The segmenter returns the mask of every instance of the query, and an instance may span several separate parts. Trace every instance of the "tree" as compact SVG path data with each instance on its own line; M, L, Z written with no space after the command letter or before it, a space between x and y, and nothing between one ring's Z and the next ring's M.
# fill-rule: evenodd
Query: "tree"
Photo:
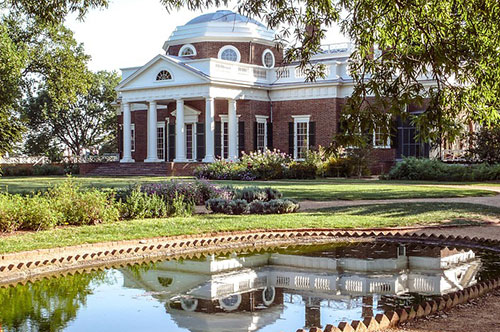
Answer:
M354 43L355 49L350 59L350 71L355 84L354 92L347 102L343 113L345 118L349 117L350 130L372 131L377 126L387 137L391 130L386 116L408 118L407 105L417 103L424 111L420 116L410 119L417 125L420 138L438 141L445 137L452 140L464 130L463 124L470 121L485 125L500 122L500 19L500 7L497 0L299 0L293 1L271 0L243 0L238 4L241 12L266 19L270 28L280 29L279 40L289 42L285 55L285 62L295 62L306 71L308 80L313 80L322 75L324 68L320 63L310 63L311 56L320 51L320 43L325 34L325 28L335 24L341 25L342 30ZM226 4L226 1L160 0L170 9L186 6L197 9L213 5ZM422 82L423 77L428 79L427 85Z
M347 102L344 111L352 127L360 125L363 132L377 127L387 136L390 130L386 116L407 118L411 115L404 108L411 103L420 104L424 111L421 115L412 119L418 127L421 139L441 140L445 136L452 141L463 129L462 123L472 121L485 126L500 122L500 21L500 7L497 0L299 0L292 1L274 0L240 0L238 9L244 14L265 19L269 27L279 31L277 43L286 44L285 62L296 63L306 71L307 79L312 80L324 75L324 64L310 62L311 56L321 50L320 45L327 28L335 24L341 25L342 31L355 43L355 50L350 59L350 71L355 84L354 92ZM77 11L82 17L88 9L107 6L108 0L68 0L39 2L35 0L5 0L0 3L12 9L35 17L37 22L59 23L68 12ZM183 7L191 9L203 9L228 4L228 0L158 0L170 11ZM430 85L422 84L421 77L428 77Z
M12 143L20 139L22 131L22 126L19 120L11 111L16 105L16 101L21 97L21 90L20 88L22 71L25 61L25 54L24 50L18 48L8 35L7 27L0 23L0 156L9 150Z
M30 129L26 149L29 154L44 154L51 151L53 147L62 146L67 147L75 155L81 155L85 149L98 149L102 144L116 140L116 113L112 104L117 98L115 88L118 84L120 79L116 72L101 71L96 73L90 73L90 86L84 93L78 94L76 100L61 107L50 95L45 89L38 92L36 96L28 99L24 108L23 115Z

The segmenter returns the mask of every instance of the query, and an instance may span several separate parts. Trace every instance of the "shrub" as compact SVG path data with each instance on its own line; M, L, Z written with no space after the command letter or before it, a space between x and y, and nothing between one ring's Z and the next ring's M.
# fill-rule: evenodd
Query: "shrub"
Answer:
M86 225L110 222L118 220L120 215L119 210L112 193L101 191L97 189L93 189L82 191L79 186L70 177L67 181L48 190L47 195L51 200L52 205L56 211L62 213L63 223L71 225Z
M174 198L171 203L171 204L168 205L169 210L168 213L170 216L189 216L193 214L194 210L194 202L191 200L186 200L186 199L183 194L176 193Z
M166 205L163 199L159 196L155 194L151 195L140 191L139 186L132 191L128 197L126 197L122 207L122 217L127 218L153 218L164 217L168 215L168 210Z
M244 200L249 203L256 200L262 201L266 201L268 200L268 196L266 190L258 187L244 187L244 188L237 190L236 193L235 197L239 199Z
M278 199L283 197L283 195L279 190L269 187L263 188L263 191L264 189L267 195L267 200L270 201L268 200Z
M215 199L210 199L206 201L206 209L214 213L227 213L228 209L227 207L228 205L229 200L225 199L213 198Z
M241 160L241 164L246 166L249 171L253 172L256 178L266 180L283 178L288 164L290 163L291 159L286 153L283 153L276 149L272 151L266 148L264 151L258 151L247 154L243 153Z
M31 197L28 196L23 198L22 211L19 221L19 229L26 230L32 230L37 231L52 228L57 225L62 224L64 218L63 214L55 209L51 200L45 195L37 194Z
M65 173L64 167L63 167L59 165L45 164L43 165L37 165L33 166L33 175L37 176L52 175L64 175Z
M287 173L287 178L296 179L314 179L316 176L317 169L316 165L307 163L293 161L289 165L289 167Z
M32 165L5 165L7 166L3 166L3 175L6 176L32 176L33 174L33 169Z
M300 205L296 202L292 200L288 199L275 199L277 200L272 200L268 202L269 206L269 209L270 213L274 214L278 214L293 213L298 211L300 207Z
M22 207L24 206L23 197L19 195L12 195L5 193L0 193L0 232L9 232L17 230L20 226L19 221L21 219Z
M243 214L243 213L247 212L248 208L248 202L245 200L239 199L235 199L237 200L232 200L228 201L227 210L230 214L237 215Z
M388 174L382 176L383 179L398 180L420 180L443 181L475 181L500 180L500 164L495 164L491 165L485 164L480 164L467 166L454 164L447 164L437 160L418 158L405 158L392 167Z
M265 214L269 213L269 204L268 202L258 201L254 201L249 204L249 213L252 214Z

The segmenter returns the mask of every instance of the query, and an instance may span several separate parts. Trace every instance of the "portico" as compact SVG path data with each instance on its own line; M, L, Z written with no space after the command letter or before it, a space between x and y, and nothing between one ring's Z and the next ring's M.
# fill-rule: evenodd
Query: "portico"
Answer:
M122 127L123 147L123 154L120 162L125 163L136 162L132 155L132 147L141 142L134 141L136 137L147 137L147 154L144 161L149 163L162 162L169 160L179 163L191 162L199 160L206 162L212 162L216 159L215 145L221 146L221 142L216 142L216 113L215 98L210 96L201 98L153 99L141 101L135 101L122 100L121 109L123 123ZM226 138L228 154L218 153L226 159L234 161L238 159L238 130L237 99L220 98L227 104L227 114L223 114L227 121L227 132L225 137L218 137L221 141ZM147 108L147 123L145 135L138 132L137 126L132 131L132 111L140 108ZM195 101L199 104L203 100L204 109L196 109L187 105L190 101ZM159 108L165 118L159 117ZM175 152L168 157L169 152ZM200 114L204 112L204 118Z

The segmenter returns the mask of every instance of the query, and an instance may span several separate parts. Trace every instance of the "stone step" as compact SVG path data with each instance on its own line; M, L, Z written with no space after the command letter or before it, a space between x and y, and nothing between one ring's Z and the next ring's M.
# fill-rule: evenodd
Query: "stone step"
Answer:
M137 162L133 163L122 163L114 162L112 163L104 163L92 164L92 168L81 167L81 174L92 175L119 176L174 176L172 175L181 176L189 176L193 175L193 169L202 163L174 163L170 162L152 163Z

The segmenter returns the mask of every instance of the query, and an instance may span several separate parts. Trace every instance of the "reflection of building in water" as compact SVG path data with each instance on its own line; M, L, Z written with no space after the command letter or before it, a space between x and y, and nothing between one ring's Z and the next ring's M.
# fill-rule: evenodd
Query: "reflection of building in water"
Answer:
M373 316L376 307L384 306L389 296L417 293L423 295L435 295L451 292L474 284L480 264L473 251L434 247L406 246L389 243L359 243L333 248L308 248L306 252L269 253L223 257L209 256L203 260L168 261L160 263L153 269L139 273L123 270L125 277L125 286L145 289L152 292L153 296L165 302L167 310L179 326L194 331L255 331L279 319L284 302L290 303L299 297L305 308L304 327L321 326L321 306L344 308L360 307L362 317Z

